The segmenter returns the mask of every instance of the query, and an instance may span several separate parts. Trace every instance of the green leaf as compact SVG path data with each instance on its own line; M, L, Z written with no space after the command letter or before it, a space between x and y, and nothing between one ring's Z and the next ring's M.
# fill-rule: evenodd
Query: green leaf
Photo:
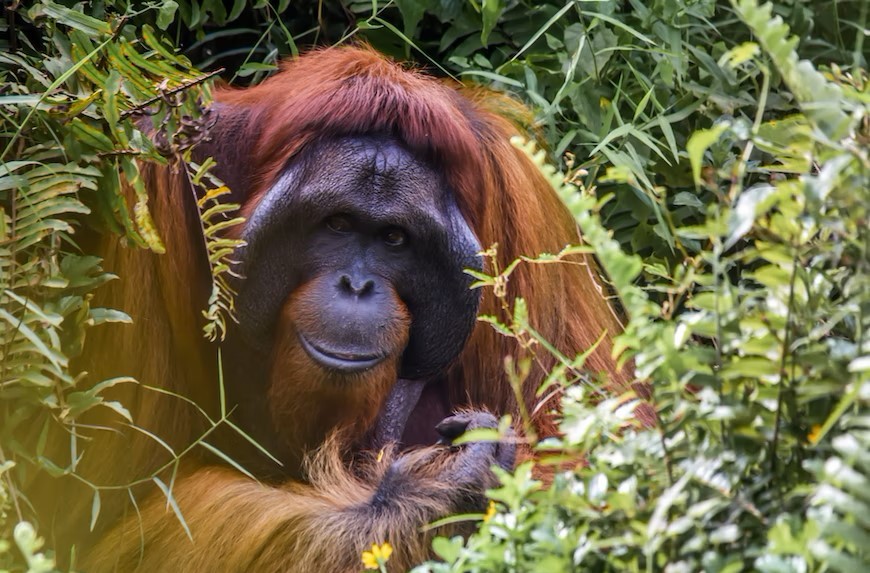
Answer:
M719 66L727 66L731 68L736 68L741 64L754 58L759 55L760 51L759 46L753 42L745 42L726 52L719 60Z
M152 480L164 494L167 500L167 506L171 507L188 538L192 541L193 539L191 532L179 506L172 493L172 492L162 480L155 476Z
M46 16L57 21L57 22L81 31L90 36L94 37L111 34L112 31L110 25L104 21L87 15L80 10L71 9L60 5L50 0L42 0L42 4L35 6L32 10L40 12Z
M735 206L730 215L728 225L728 236L724 244L724 249L729 249L746 234L750 231L758 215L766 211L769 207L767 199L774 195L775 188L769 185L759 185L743 191L738 198Z
M237 19L242 12L245 7L247 0L234 0L233 5L229 14L227 18L227 22L231 22ZM279 6L279 12L283 11Z
M160 6L156 20L157 27L161 30L166 30L174 20L179 6L175 0L164 0L163 4Z
M504 9L504 0L483 0L481 7L482 20L483 24L481 32L481 41L484 46L487 45L489 37L497 22L500 15Z
M162 57L171 62L178 60L176 56L164 46L161 40L155 33L153 28L148 25L144 25L141 31L142 37L146 45L153 50L154 50Z
M200 445L238 471L252 480L256 480L256 477L240 464L218 448L205 441L200 441Z
M274 64L267 64L256 62L247 62L241 66L236 74L239 77L247 77L258 72L274 72L279 68Z
M98 518L100 514L101 508L101 501L100 497L99 490L95 489L93 493L93 497L91 510L90 531L93 532Z
M90 124L85 122L78 118L73 118L71 125L71 132L74 137L83 143L97 150L107 152L114 150L114 143L99 129Z
M442 559L448 563L455 563L459 556L463 546L463 540L461 536L456 536L450 539L443 537L436 537L432 542L433 551Z
M843 109L843 90L837 84L827 81L823 75L816 70L812 63L806 60L799 60L796 48L799 42L798 38L790 35L790 30L779 15L772 16L772 3L766 3L760 6L756 0L731 0L737 15L750 27L765 51L780 71L784 80L801 105L808 118L831 140L838 140L846 134L851 123L851 118Z
M406 36L410 37L414 37L419 23L425 13L426 7L425 3L420 0L394 0L403 18L403 30Z
M718 141L724 132L729 129L730 125L724 122L716 125L713 128L695 131L690 137L686 147L689 157L692 169L694 182L697 188L701 186L701 172L704 155L709 148Z

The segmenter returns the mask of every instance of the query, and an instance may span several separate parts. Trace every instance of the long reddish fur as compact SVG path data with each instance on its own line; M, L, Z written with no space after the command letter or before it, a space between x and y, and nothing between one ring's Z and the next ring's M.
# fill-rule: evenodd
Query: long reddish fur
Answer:
M509 144L509 138L519 130L508 118L525 113L513 101L488 91L461 89L391 63L369 50L341 49L320 52L288 63L281 73L253 89L221 91L217 99L223 103L250 110L251 139L255 142L254 197L264 193L289 159L314 140L336 136L375 133L393 134L415 153L428 160L447 175L464 214L484 248L497 243L500 269L521 256L555 252L580 240L575 223L548 184L524 154ZM592 347L603 333L607 335L585 365L592 372L606 372L617 386L625 381L625 372L617 369L611 357L612 337L622 329L595 276L594 266L581 259L565 265L521 265L509 282L508 299L523 295L529 304L530 321L539 333L569 355ZM506 384L503 356L518 356L516 344L485 325L479 325L460 360L461 376L451 377L452 402L484 404L498 411L512 411L516 406ZM526 381L526 400L530 403L553 358L544 357L543 365ZM500 315L491 293L487 292L480 312ZM554 430L548 415L537 420L545 434ZM250 201L244 210L251 213L257 201Z
M500 268L522 255L553 253L579 240L574 222L534 165L508 142L519 129L508 119L524 112L504 96L438 81L390 62L366 48L340 48L314 52L286 64L280 73L258 86L242 90L219 88L215 100L241 117L221 145L254 150L245 160L251 195L242 208L248 215L290 159L315 140L355 134L387 133L446 174L462 211L484 247L497 243ZM390 565L399 571L428 556L428 537L417 532L422 523L447 511L436 495L410 500L403 514L362 524L351 509L368 498L392 455L348 470L344 459L342 427L337 429L309 462L307 483L261 484L229 468L209 466L188 454L173 484L173 493L194 539L188 537L160 492L151 483L132 489L137 505L130 504L127 491L103 492L101 516L94 534L85 534L91 496L78 482L36 479L31 490L44 511L76 517L57 520L54 529L56 542L91 547L85 569L89 571L283 571L357 570L360 552L371 543L390 540L397 549ZM104 292L100 304L126 311L135 323L97 328L79 365L95 380L122 375L133 376L141 382L112 389L140 427L164 438L177 453L193 441L204 428L200 413L172 393L190 398L211 412L216 412L216 351L202 340L200 312L205 285L189 212L185 212L186 180L171 168L144 166L144 174L153 193L150 205L169 253L165 257L123 246L118 238L104 237L100 246L106 267L121 277ZM508 283L508 299L522 295L528 303L530 324L569 357L603 339L586 363L588 370L607 373L617 388L628 380L611 359L612 337L621 329L597 282L592 262L578 256L571 264L519 265ZM517 414L517 404L505 374L504 357L524 354L516 341L498 334L488 325L479 323L448 377L451 404ZM131 431L107 416L93 421L114 429L96 432L78 471L99 485L124 484L149 474L170 459L165 447L141 432ZM539 360L522 389L538 435L552 435L556 430L551 407L535 408L537 390L555 359L540 351ZM386 378L374 396L359 397L369 412L384 396L390 383ZM489 291L484 293L481 313L500 315L500 305ZM291 383L310 390L312 373L300 367ZM422 473L417 478L431 490L444 486ZM274 399L290 403L293 396L284 394ZM432 453L421 449L421 465Z

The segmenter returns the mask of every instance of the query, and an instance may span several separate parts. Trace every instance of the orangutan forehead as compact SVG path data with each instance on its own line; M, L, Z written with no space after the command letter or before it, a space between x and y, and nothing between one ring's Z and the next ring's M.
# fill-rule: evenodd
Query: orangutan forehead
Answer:
M448 193L444 178L424 161L414 155L394 139L382 137L360 136L321 143L307 154L305 180L310 181L318 180L318 186L325 184L344 193L352 189L352 194L364 199L381 200L388 198L411 206L432 208L440 210L442 200Z
M318 161L337 161L354 168L364 173L369 173L375 176L400 176L409 168L415 171L425 170L433 177L437 177L436 172L427 165L425 161L417 157L400 142L394 138L377 136L357 136L355 137L345 137L330 141L322 142L317 145L316 153Z

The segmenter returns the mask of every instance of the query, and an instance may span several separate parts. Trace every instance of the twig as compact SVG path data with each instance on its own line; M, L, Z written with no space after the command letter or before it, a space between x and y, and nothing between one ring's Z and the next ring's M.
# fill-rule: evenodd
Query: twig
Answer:
M122 112L121 117L124 120L132 115L143 113L146 108L151 105L192 87L200 84L224 72L226 68L219 68L219 69L189 81L183 83L173 88L166 90L160 90L159 94L128 110Z

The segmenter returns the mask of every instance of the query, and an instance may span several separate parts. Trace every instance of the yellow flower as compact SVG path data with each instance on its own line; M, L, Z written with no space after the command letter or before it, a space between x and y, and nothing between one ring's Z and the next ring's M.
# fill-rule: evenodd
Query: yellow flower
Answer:
M808 442L813 445L817 443L820 437L822 427L819 425L813 425L809 434L807 437Z
M372 553L368 551L364 551L362 554L362 562L366 570L375 570L379 568L379 566L375 558Z
M483 522L488 522L496 513L496 507L495 502L491 500L489 503L487 510L483 518Z
M361 556L364 567L369 570L376 570L378 569L387 562L391 555L393 550L389 542L385 542L381 545L373 543L370 551L364 551Z

